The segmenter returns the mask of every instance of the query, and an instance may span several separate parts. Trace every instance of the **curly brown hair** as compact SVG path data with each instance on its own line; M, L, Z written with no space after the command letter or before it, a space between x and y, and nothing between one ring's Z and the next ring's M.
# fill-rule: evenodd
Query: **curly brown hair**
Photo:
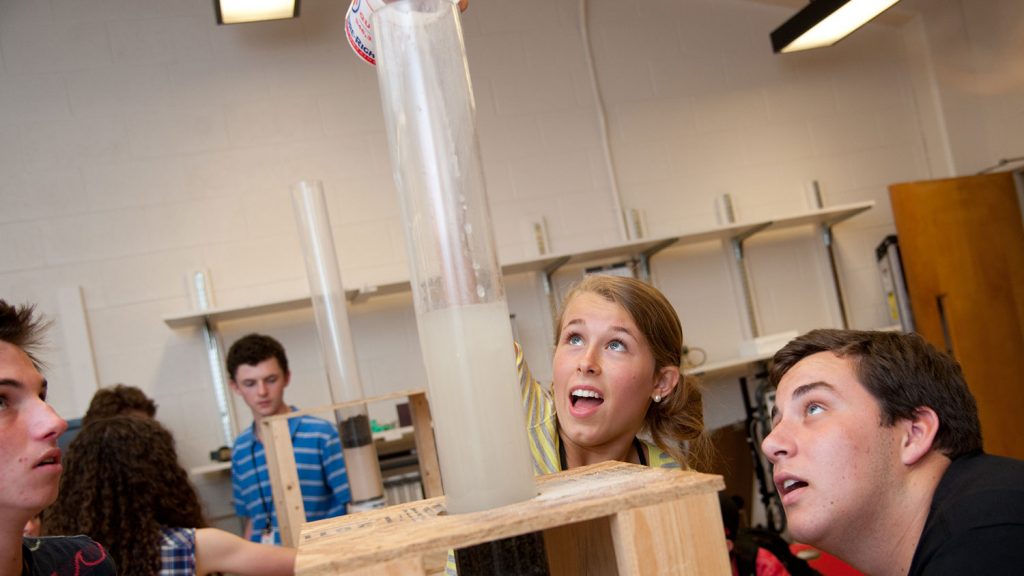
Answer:
M656 445L669 454L684 467L706 470L711 462L713 447L705 429L703 417L702 387L696 379L683 374L682 364L684 343L681 323L673 306L657 288L634 278L609 275L589 275L574 286L565 297L555 327L556 343L563 327L565 309L572 298L581 293L592 293L617 304L627 311L649 344L654 357L656 371L666 366L680 367L680 381L673 391L659 403L651 403L647 413L644 427Z
M87 424L99 419L120 415L134 413L152 418L156 416L157 404L151 399L139 388L123 384L118 384L112 387L102 387L94 395L82 420L82 424Z
M287 356L282 344L271 336L255 333L251 333L234 342L228 351L226 360L227 370L231 380L235 380L238 367L242 365L257 365L272 358L276 359L282 371L285 375L289 374L289 365Z
M156 574L161 570L160 544L162 527L205 527L200 502L186 472L179 464L172 434L155 420L133 416L117 416L92 422L83 428L69 446L65 459L58 499L44 514L45 532L49 534L87 534L105 546L117 564L120 574L131 575Z

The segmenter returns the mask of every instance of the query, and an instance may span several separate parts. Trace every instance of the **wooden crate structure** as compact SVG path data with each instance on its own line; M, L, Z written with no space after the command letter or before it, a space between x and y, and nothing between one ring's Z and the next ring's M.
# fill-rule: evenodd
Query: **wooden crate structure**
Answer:
M442 570L447 550L539 531L543 533L551 575L628 576L670 575L691 576L728 576L731 571L717 492L725 486L722 477L686 471L659 469L611 461L537 478L539 495L531 500L477 513L446 515L444 497L434 498L306 524L299 538L295 573L302 576L340 575L393 576L422 576Z
M437 497L443 494L435 441L426 393L421 390L411 390L380 396L358 401L334 404L267 417L261 422L268 473L272 488L274 504L283 545L296 546L300 530L306 519L293 448L287 420L305 415L320 414L371 403L407 397L409 401L415 442L424 494L428 498Z

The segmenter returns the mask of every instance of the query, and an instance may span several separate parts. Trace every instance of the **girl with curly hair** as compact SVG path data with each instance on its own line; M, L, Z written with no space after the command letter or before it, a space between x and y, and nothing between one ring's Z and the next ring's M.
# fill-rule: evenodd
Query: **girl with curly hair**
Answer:
M172 435L155 420L130 416L117 416L91 422L82 429L67 451L58 500L44 515L45 530L52 534L88 534L105 545L123 575L203 575L218 572L229 572L247 575L289 575L294 573L295 549L259 545L219 529L206 527L198 497L185 471L179 464Z

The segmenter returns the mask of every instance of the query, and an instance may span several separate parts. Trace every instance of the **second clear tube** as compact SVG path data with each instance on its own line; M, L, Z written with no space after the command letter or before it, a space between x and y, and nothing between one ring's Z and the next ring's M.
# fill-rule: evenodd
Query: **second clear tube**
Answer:
M332 402L336 402L334 391L339 390L342 402L360 401L364 398L348 316L347 302L335 251L322 184L318 181L301 181L292 186L292 199L303 249L318 332L324 356ZM366 404L358 405L338 410L341 441L352 497L351 509L355 511L384 506L382 479Z

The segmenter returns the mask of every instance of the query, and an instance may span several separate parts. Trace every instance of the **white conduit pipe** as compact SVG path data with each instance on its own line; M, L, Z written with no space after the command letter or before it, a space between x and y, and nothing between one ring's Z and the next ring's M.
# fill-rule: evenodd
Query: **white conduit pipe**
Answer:
M621 237L625 240L630 239L624 211L618 186L612 151L609 143L606 113L598 83L593 58L591 43L589 37L587 19L587 0L580 0L579 21L581 37L584 45L584 52L593 94L597 110L597 114L603 149L611 191L612 202Z

